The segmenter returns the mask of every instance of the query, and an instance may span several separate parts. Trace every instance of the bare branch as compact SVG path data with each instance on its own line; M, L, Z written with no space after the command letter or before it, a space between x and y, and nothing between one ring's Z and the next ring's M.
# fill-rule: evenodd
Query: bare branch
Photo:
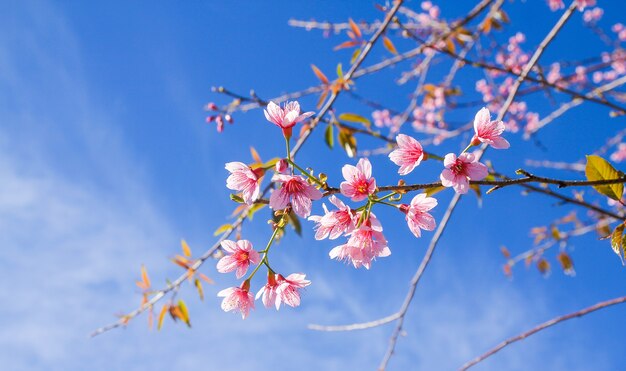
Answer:
M460 369L462 371L466 370L496 353L512 343L522 340L538 332L564 321L574 318L581 317L592 312L615 305L626 302L626 296L622 296L617 298L601 302L581 310L568 314L554 318L535 327L530 330L506 340L487 352L463 365Z

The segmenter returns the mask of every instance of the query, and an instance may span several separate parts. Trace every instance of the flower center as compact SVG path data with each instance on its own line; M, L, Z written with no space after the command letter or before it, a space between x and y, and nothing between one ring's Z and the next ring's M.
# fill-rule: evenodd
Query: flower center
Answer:
M461 174L465 174L465 164L464 162L457 159L457 160L451 168L450 167L451 171L457 175Z
M290 194L294 194L303 192L304 188L304 187L298 180L294 179L293 179L291 180L290 180L284 184L285 190Z

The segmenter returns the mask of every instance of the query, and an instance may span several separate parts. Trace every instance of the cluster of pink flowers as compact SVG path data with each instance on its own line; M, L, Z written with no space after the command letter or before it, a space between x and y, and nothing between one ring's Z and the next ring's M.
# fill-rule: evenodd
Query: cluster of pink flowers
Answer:
M329 254L332 259L336 259L342 261L350 261L356 269L362 266L369 269L373 260L379 257L386 257L390 255L391 251L387 245L387 241L382 233L383 229L381 224L372 212L370 213L366 220L362 221L361 225L348 233L349 238L346 244L340 245L332 249ZM360 212L356 216L361 217Z
M278 311L282 302L294 308L300 304L300 294L298 290L311 284L302 273L294 273L285 278L281 275L269 272L267 284L262 287L256 295L256 299L261 298L266 307L275 306ZM217 270L221 273L235 272L238 279L244 276L251 264L258 265L261 261L259 253L253 249L251 242L246 240L232 241L226 240L221 243L226 255L217 262ZM221 305L223 311L239 311L244 319L249 315L250 310L254 308L254 298L250 292L250 277L238 287L231 287L220 291L216 296L224 298Z
M520 73L523 69L529 59L529 55L521 50L520 44L524 43L526 39L524 33L519 32L510 37L506 48L506 52L500 52L496 54L495 61L503 67L516 73ZM502 74L502 72L495 70L491 70L489 73L494 77Z
M210 111L217 111L218 113L213 115L206 116L206 123L208 124L214 122L217 124L216 128L219 133L223 132L224 128L224 123L226 122L230 124L234 124L234 120L231 115L227 113L220 113L220 109L215 103L211 102L205 106L205 110Z
M389 110L385 109L383 110L376 110L372 112L372 117L374 121L374 125L380 128L385 127L389 128L391 134L400 131L401 117L397 115L392 116Z
M443 120L443 114L446 104L444 87L437 86L433 88L424 98L421 106L415 108L412 113L413 117L413 128L417 131L426 131L433 128L444 129L448 126Z
M584 11L583 15L583 19L585 23L593 25L599 21L602 17L604 13L603 9L598 7Z
M487 103L487 108L492 111L498 111L501 107L501 102L497 101L495 95L500 98L508 96L514 84L514 79L510 77L506 77L500 84L496 93L493 87L486 80L482 79L476 82L476 90L483 95L483 102ZM527 104L522 101L514 101L509 107L507 119L504 123L506 131L515 133L519 131L520 123L526 122L526 126L532 123L539 115L527 110ZM560 77L560 67L555 67L552 78L557 78L553 75L558 74Z
M486 166L479 162L475 154L464 152L458 156L453 153L447 154L444 159L444 169L440 176L443 187L452 187L457 193L464 194L469 191L469 180L483 180L488 174L488 170ZM501 121L492 121L490 115L488 108L483 108L475 115L474 122L474 129L475 133L471 141L471 145L477 145L481 143L485 143L496 149L504 149L509 148L510 144L501 135L505 129L505 124Z

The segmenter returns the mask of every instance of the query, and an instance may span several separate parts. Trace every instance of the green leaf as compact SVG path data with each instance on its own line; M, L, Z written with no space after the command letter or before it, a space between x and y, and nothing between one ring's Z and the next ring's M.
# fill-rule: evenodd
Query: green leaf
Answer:
M339 78L343 78L343 74L342 65L340 62L337 66L337 75Z
M214 236L217 236L233 228L231 224L224 224L219 227L218 227L214 233Z
M357 123L361 123L365 125L368 129L371 128L371 124L370 120L360 115L352 113L342 113L339 117L340 120Z
M334 125L332 124L328 124L327 128L325 129L325 133L324 135L325 139L325 143L326 143L328 147L332 149L334 146L334 131L333 129Z
M357 49L353 52L350 62L352 65L356 60L360 54L361 50L362 49Z
M234 194L230 194L230 199L234 201L235 202L240 203L244 203L244 200L238 195Z
M624 222L615 228L611 235L611 246L613 250L620 258L620 259L624 265L624 262L623 258L625 237L623 234L624 230Z
M179 300L178 303L178 308L179 308L182 315L182 317L181 319L185 322L188 327L191 327L189 315L186 305L183 300Z
M587 162L585 170L586 177L589 181L617 179L623 176L610 163L601 157L594 155L589 155L587 158ZM593 188L600 193L614 200L619 201L622 196L624 187L622 183L614 183L616 184L598 185L594 185Z
M438 186L436 187L426 188L424 193L429 197L444 190L446 188L442 186Z
M352 158L356 156L357 148L357 143L355 138L350 130L346 130L342 129L339 133L338 138L339 142L342 147L346 152L348 156Z

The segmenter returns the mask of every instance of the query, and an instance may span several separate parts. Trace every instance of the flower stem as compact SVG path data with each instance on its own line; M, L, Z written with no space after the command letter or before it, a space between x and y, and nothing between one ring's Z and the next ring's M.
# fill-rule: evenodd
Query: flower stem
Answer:
M269 251L270 248L273 242L279 231L279 230L283 229L283 227L279 227L277 226L274 230L270 239L265 249L260 251L263 252L263 256L260 263L259 263L251 273L247 279L247 280L251 280L256 273L262 265L266 265L269 269L271 269L268 264L267 262L267 258Z
M304 175L306 175L306 176L317 184L323 187L325 185L320 180L309 173L300 167L296 164L291 159L287 159L287 160L291 165L297 169Z

